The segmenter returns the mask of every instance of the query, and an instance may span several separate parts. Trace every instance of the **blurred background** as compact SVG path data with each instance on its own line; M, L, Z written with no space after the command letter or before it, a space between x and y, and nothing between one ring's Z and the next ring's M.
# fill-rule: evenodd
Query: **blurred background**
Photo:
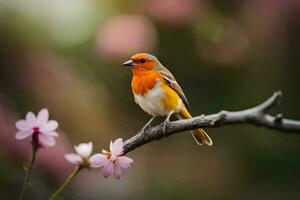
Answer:
M282 104L271 113L283 112L285 117L300 119L300 77L300 1L292 0L160 0L0 0L0 195L1 199L17 199L25 173L22 166L30 160L30 141L14 141L15 130L14 124L17 119L23 118L28 111L36 112L45 107L49 109L51 118L57 120L60 125L58 143L55 147L40 150L31 181L33 187L27 191L27 199L47 199L74 168L64 160L64 154L71 151L74 144L93 141L95 153L108 148L109 141L120 137L127 139L136 133L150 118L134 102L130 87L131 72L120 65L135 53L146 52L154 54L172 71L188 97L193 115L214 113L224 109L238 110L250 107L262 102L278 89L283 91ZM211 199L300 199L299 189L300 185L300 136L247 125L234 125L224 127L206 129L214 141L214 147L198 147L189 134L179 134L144 146L128 154L134 160L133 167L118 181L111 179L105 180L99 170L83 171L63 194L66 199Z

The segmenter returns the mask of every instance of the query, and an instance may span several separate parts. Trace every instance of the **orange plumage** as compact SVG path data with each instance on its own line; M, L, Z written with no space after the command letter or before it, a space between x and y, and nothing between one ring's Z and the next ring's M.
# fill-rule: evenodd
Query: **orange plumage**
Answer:
M158 72L152 72L154 73L148 72L137 72L137 70L136 69L132 69L134 75L132 79L131 86L134 93L140 95L144 95L151 89L155 86L156 82L157 79L162 80L162 77L160 73Z
M165 122L169 121L171 115L174 114L179 118L187 119L192 117L191 116L188 110L188 101L181 88L170 71L166 68L159 62L157 58L149 54L144 53L140 53L132 56L131 60L127 61L123 65L131 67L132 72L133 76L131 84L134 97L136 103L146 112L153 116L151 120L146 124L142 130L149 125L156 116L167 116ZM192 133L195 139L198 144L205 144L211 146L213 142L203 129L195 129Z

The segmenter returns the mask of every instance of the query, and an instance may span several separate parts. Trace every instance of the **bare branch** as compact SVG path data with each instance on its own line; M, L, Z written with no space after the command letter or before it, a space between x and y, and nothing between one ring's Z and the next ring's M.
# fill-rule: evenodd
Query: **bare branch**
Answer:
M245 110L232 112L230 111L222 111L218 113L209 115L202 115L189 119L179 120L167 123L165 133L163 133L163 123L156 126L147 128L143 133L138 133L129 139L124 142L124 154L125 154L134 149L143 145L170 135L184 131L191 130L198 128L213 127L217 127L226 125L231 124L238 124L245 123L252 124L258 126L263 126L268 128L277 130L285 132L294 132L300 133L300 121L289 119L283 118L283 114L278 114L274 116L267 114L267 111L272 107L278 104L280 99L282 95L281 91L277 91L268 99L259 105Z

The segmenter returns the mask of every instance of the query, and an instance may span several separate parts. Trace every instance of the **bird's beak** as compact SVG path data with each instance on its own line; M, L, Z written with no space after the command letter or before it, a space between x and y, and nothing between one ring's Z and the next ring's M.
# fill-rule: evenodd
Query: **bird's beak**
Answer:
M125 62L121 65L129 67L134 66L134 62L131 60Z

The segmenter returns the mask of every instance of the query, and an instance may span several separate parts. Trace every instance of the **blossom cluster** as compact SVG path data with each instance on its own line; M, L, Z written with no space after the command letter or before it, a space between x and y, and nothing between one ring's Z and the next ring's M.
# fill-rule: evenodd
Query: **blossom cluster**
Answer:
M93 145L91 142L87 143L82 143L74 147L76 153L65 154L65 159L71 163L78 166L84 166L94 168L99 168L103 167L102 173L105 179L110 176L114 176L117 180L121 177L122 173L128 169L129 169L130 165L133 161L131 158L122 155L123 153L123 139L119 138L113 142L111 140L110 147L110 151L103 150L102 153L98 153L91 156Z
M123 140L120 138L110 142L110 151L103 150L102 153L97 153L92 155L93 146L92 142L86 143L82 143L74 147L76 153L70 153L65 155L65 159L70 163L79 166L83 168L103 168L102 173L105 178L113 175L116 179L120 179L121 175L130 168L130 166L133 161L132 159L123 155ZM27 112L25 119L18 120L15 125L18 130L15 136L16 140L22 140L29 139L31 142L34 148L46 147L50 147L55 145L58 134L56 131L59 125L57 121L53 120L49 120L49 111L45 108L40 110L37 115L31 112Z

